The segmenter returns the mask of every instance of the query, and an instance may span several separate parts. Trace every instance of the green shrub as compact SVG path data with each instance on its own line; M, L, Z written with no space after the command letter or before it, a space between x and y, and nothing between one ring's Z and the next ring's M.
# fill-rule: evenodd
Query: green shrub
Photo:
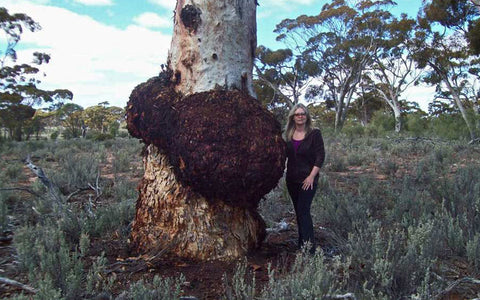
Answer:
M278 186L268 194L264 196L264 198L259 204L259 212L269 228L273 227L283 220L288 213L293 207L291 203L286 185L284 179L281 179Z
M178 278L169 278L163 279L158 276L155 276L151 284L145 282L141 280L131 285L129 289L125 299L132 300L175 300L179 299L182 292L181 286L185 279L183 275Z
M427 118L426 117L419 114L407 114L405 122L405 129L411 134L415 136L423 136L428 131L429 127L429 122Z
M224 289L224 299L228 300L232 300L255 299L256 294L255 285L255 276L252 274L247 274L248 263L245 261L242 263L237 264L235 271L231 279L230 280L225 273L222 278ZM251 278L250 282L246 282L246 277Z
M81 298L83 293L82 284L85 276L83 266L78 253L70 251L71 247L67 243L63 234L55 224L44 224L43 226L27 227L19 228L15 239L15 243L18 253L21 266L28 274L30 282L43 282L51 280L52 284L54 288L60 290L65 299L77 299Z
M347 164L345 159L344 156L342 156L337 154L333 154L331 155L327 155L325 163L326 168L328 171L339 172L344 172L347 168Z
M97 160L88 153L71 154L67 155L60 159L59 163L62 170L56 172L51 176L54 183L66 194L73 192L80 188L85 188L90 184L95 186L97 178L99 174L99 164Z
M58 138L59 134L60 134L58 130L55 131L50 134L50 139L52 140L56 140Z
M113 193L113 197L119 202L126 200L129 200L136 199L138 194L137 189L137 183L138 182L127 179L121 178L120 179L116 179L112 188L111 188Z
M388 132L393 132L395 127L395 120L392 114L388 112L380 111L376 111L372 117L370 123L366 127L365 131L367 135L374 137L384 136Z
M25 175L23 169L23 164L17 162L8 163L3 173L4 176L8 179L13 181L17 181L25 178Z
M129 171L130 169L130 164L131 158L130 154L124 151L119 151L115 153L114 158L112 163L113 165L113 170L115 174Z
M0 193L0 234L8 229L9 229L8 209L6 196L5 193L1 192Z
M108 127L109 134L113 137L116 137L119 131L120 125L120 123L116 121L110 123Z
M434 135L443 138L451 140L466 139L470 137L469 132L464 120L460 114L443 114L431 119L431 127Z
M88 219L83 230L90 235L96 237L100 237L112 232L112 231L116 230L126 239L130 233L130 224L134 218L135 210L135 199L126 199L111 206L98 209L97 210L94 217Z
M110 140L114 138L114 136L108 133L94 132L90 132L92 133L87 134L86 138L97 142L99 141L103 141Z
M259 297L254 299L285 299L327 299L331 296L337 294L343 294L340 287L341 283L335 276L337 269L331 270L325 263L324 258L320 250L313 257L304 251L298 254L294 263L287 273L277 277L274 271L269 270L269 283L264 289ZM235 299L250 299L248 298L232 298Z
M480 271L480 233L476 233L471 240L468 241L466 245L466 253L468 260L468 261L475 271L478 272Z
M342 133L346 135L348 137L359 137L364 135L365 133L365 127L357 123L353 123L355 124L346 124L342 129Z
M388 176L395 176L396 173L399 168L399 167L395 159L384 159L379 162L379 171L383 174L387 175Z
M369 164L370 156L368 155L357 152L353 152L349 154L347 158L348 165L353 166L360 166Z

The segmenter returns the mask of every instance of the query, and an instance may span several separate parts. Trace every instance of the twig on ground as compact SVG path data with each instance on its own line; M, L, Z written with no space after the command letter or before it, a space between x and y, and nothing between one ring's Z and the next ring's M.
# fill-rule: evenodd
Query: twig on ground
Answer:
M31 293L36 294L37 292L37 290L27 285L21 283L17 281L9 279L4 277L0 277L0 283L6 284L12 286L19 288L20 288Z
M435 298L436 299L441 299L445 296L451 292L455 289L457 289L460 285L469 284L480 285L480 280L478 279L473 278L469 277L464 277L453 282L444 290L438 294Z

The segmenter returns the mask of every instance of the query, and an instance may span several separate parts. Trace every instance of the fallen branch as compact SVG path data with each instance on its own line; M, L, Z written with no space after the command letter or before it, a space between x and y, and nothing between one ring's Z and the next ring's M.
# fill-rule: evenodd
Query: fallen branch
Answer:
M52 198L56 201L58 205L62 208L63 206L62 200L59 195L56 189L55 190L55 186L45 174L42 168L40 168L33 164L33 163L29 154L25 160L27 167L31 169L34 174L36 174L43 184L47 189Z
M29 292L29 293L36 294L37 292L37 290L27 285L21 283L17 281L9 279L4 277L0 277L0 283L6 284L12 286L22 289Z
M480 138L475 138L477 139L473 139L467 144L472 145L478 143L480 143Z
M339 299L343 299L356 300L356 298L354 294L352 293L346 293L348 294L340 295L327 295L327 298L331 299L335 299L335 300Z
M461 285L465 284L469 284L480 285L480 280L473 278L469 277L465 277L451 283L447 288L438 294L435 298L436 299L441 299L445 296L452 292L453 290L458 288Z
M109 265L105 271L107 275L114 272L126 272L135 273L143 271L153 267L159 262L160 258L172 248L177 242L172 242L166 247L157 252L155 251L151 251L150 254L144 255L135 258L131 258Z

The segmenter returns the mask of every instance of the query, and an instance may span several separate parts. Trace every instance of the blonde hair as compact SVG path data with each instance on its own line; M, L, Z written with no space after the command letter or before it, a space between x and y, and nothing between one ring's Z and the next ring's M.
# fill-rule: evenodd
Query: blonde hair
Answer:
M299 103L295 105L294 105L290 111L288 115L287 124L286 122L284 137L287 142L291 141L295 130L295 124L294 119L295 111L300 108L303 109L306 114L306 119L305 128L306 134L309 134L312 130L312 120L309 112L306 106L300 103Z

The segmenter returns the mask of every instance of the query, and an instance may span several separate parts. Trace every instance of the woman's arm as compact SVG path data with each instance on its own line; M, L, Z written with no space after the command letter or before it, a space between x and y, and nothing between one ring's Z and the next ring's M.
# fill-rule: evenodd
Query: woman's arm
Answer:
M315 134L312 136L313 140L313 144L315 156L315 162L313 167L309 175L303 182L302 188L305 190L309 189L313 189L314 181L316 176L319 172L321 167L323 164L325 157L324 144L322 136L320 130L316 130L311 134Z
M312 170L308 177L304 180L302 185L302 189L306 190L310 189L314 189L313 188L315 176L319 173L320 169L319 167L315 166L312 169Z

